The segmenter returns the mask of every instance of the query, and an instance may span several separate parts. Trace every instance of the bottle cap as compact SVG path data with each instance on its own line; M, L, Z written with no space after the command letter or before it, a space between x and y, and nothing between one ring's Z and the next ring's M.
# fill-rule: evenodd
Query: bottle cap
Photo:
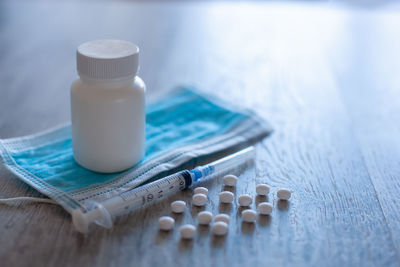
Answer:
M86 42L80 45L77 50L77 71L80 76L84 75L84 76L96 79L116 79L136 76L139 66L139 48L134 44L127 41L117 40L97 40Z

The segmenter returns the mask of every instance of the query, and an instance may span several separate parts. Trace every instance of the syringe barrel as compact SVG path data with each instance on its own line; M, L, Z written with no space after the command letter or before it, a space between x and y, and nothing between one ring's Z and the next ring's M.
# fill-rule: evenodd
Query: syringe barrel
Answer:
M214 169L213 173L221 172L235 167L240 165L248 161L249 160L254 159L255 155L255 150L253 146L251 146L247 148L233 154L229 156L225 157L210 164L207 166L212 166Z
M190 174L187 170L170 175L164 178L128 191L105 201L102 204L113 217L121 215L156 202L191 185L192 181Z
M189 171L185 170L171 175L164 178L136 188L113 197L101 202L90 201L87 203L90 207L85 211L78 209L72 211L73 222L77 230L83 233L87 232L89 225L96 223L101 226L108 228L112 227L112 218L132 211L139 208L146 206L174 193L190 186L192 182L192 179Z
M190 171L186 170L171 175L164 178L128 191L99 203L94 203L93 207L85 212L78 209L73 212L73 218L74 224L80 232L85 232L90 224L94 222L108 228L112 226L112 222L111 217L115 217L145 206L160 200L172 194L190 186L194 182L207 176L216 173L238 166L253 158L255 153L254 147L249 147L245 149L206 165L198 167Z

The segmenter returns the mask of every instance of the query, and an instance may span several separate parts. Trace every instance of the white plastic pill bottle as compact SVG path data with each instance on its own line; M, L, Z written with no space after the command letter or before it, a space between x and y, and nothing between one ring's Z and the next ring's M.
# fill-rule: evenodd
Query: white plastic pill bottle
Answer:
M72 138L74 157L77 163L86 168L98 172L109 173L123 171L133 166L141 160L145 153L145 84L137 75L139 64L139 48L130 42L118 40L97 40L84 43L77 48L77 70L80 78L73 82L71 89L71 104Z

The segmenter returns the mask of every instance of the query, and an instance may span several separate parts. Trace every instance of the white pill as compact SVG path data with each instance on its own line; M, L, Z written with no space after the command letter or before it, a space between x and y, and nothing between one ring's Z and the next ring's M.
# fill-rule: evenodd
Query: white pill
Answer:
M225 235L228 231L228 226L225 222L219 221L220 222L215 222L212 227L212 230L213 234L218 235Z
M212 220L212 213L208 211L203 211L201 212L197 215L198 221L199 224L204 225L208 225Z
M226 191L224 191L219 194L219 198L220 202L225 203L232 203L234 198L234 194L232 192Z
M194 237L196 229L196 227L190 224L186 224L186 225L181 226L179 231L180 231L181 238L186 239L192 239Z
M277 191L277 197L282 200L286 200L290 199L291 195L291 191L288 189L282 188Z
M250 206L252 203L252 198L251 196L247 194L243 194L238 197L238 202L240 206Z
M208 194L208 189L204 187L198 187L194 189L194 194L203 194L207 196Z
M254 223L256 219L256 215L257 215L255 211L250 209L248 209L243 211L242 212L242 217L243 221L250 223Z
M263 202L258 205L258 210L260 214L264 215L268 215L272 213L273 208L272 204L271 204L267 202Z
M256 192L258 195L267 196L270 191L270 189L268 185L264 184L258 184L256 187Z
M167 216L163 216L159 218L159 229L161 230L168 231L172 229L174 227L175 221L172 217Z
M193 205L198 206L204 206L206 204L207 200L207 196L204 194L198 193L200 194L197 194L193 195L192 200Z
M184 212L186 208L186 204L185 202L181 200L178 200L171 203L171 208L174 213L182 213Z
M217 222L221 221L227 223L225 224L229 224L230 220L230 216L226 214L219 214L215 216L214 222Z
M223 180L225 185L230 186L235 186L237 184L237 180L238 180L237 176L230 174L225 176L224 176Z

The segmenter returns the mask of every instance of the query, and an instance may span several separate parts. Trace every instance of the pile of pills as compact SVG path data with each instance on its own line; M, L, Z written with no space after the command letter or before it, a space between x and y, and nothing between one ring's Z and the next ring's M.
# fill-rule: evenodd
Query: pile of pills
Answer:
M202 211L197 214L197 221L199 225L207 226L211 224L211 230L214 235L221 236L228 234L228 226L230 222L230 216L227 214L218 214L213 218L213 214L209 211ZM239 206L243 208L241 213L242 221L246 223L255 223L257 218L257 212L251 209L250 207L253 202L252 196L248 194L241 194L237 199ZM208 189L204 187L198 187L193 190L194 194L192 197L192 205L198 207L203 207L207 204L208 198ZM183 239L193 239L196 233L196 226L189 224L184 224L179 229L180 237ZM173 229L175 225L175 220L169 216L163 216L159 218L159 229L165 231L169 231ZM258 214L262 216L269 215L273 212L273 205L270 203L265 201L258 203L257 208ZM222 191L219 195L219 202L223 204L232 204L235 198L234 194L229 191ZM171 211L174 213L184 213L187 206L185 201L177 200L171 203ZM282 188L277 190L276 196L280 200L288 201L291 196L291 191L288 189ZM224 185L230 187L235 187L237 183L238 179L235 175L229 174L223 178ZM267 196L270 192L270 187L265 184L258 184L256 187L256 193L260 196Z

